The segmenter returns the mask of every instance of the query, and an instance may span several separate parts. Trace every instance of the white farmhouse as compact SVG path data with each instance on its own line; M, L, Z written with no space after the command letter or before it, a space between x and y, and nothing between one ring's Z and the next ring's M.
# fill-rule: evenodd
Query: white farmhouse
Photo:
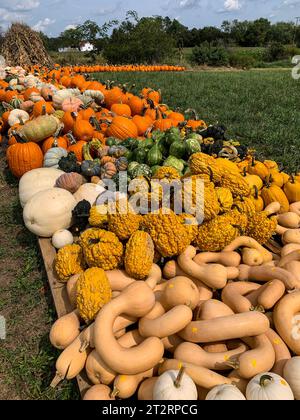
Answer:
M80 43L80 51L83 52L90 52L94 50L94 45L89 42L84 42Z

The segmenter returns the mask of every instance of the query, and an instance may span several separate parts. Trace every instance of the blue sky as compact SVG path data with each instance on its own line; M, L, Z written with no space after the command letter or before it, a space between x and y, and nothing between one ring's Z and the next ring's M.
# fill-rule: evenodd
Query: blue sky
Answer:
M238 19L243 20L247 19L251 20L260 17L265 17L273 21L292 20L300 15L300 0L153 0L149 1L139 0L129 0L125 1L115 0L0 0L0 26L5 28L13 21L24 21L37 30L41 30L50 35L57 35L66 28L71 27L88 19L94 20L101 24L110 19L123 19L127 10L136 10L140 16L159 15L167 15L178 20L189 27L201 27L209 25L220 25L223 20L229 20Z

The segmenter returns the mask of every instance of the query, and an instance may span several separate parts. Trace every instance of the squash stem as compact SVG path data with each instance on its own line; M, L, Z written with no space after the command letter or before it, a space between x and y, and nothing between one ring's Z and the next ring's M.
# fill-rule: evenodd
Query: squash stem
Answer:
M114 398L118 396L119 392L119 391L115 386L110 395L111 398Z
M57 372L50 385L51 388L55 388L64 378Z
M262 377L260 379L260 385L261 387L265 387L267 384L267 382L273 382L273 378L269 375L262 375Z
M183 366L182 366L175 381L174 380L174 385L176 388L180 388L182 379L185 371L185 367Z

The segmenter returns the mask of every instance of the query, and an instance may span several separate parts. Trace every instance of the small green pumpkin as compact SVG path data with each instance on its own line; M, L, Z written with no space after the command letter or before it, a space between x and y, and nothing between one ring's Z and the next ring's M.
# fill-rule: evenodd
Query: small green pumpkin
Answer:
M132 172L132 178L135 178L143 176L147 178L151 178L152 176L152 172L151 168L147 165L146 164L143 164L136 166L134 170Z
M158 165L162 162L163 158L163 157L162 153L159 147L159 145L154 145L150 150L147 155L147 161L148 165L152 167L153 166Z
M186 152L186 144L182 140L178 140L178 141L173 142L171 146L169 151L170 155L174 156L179 159L181 159L185 156Z
M127 158L123 157L119 158L116 162L116 166L119 172L120 171L126 171L128 167L128 162Z
M85 160L81 165L81 171L84 176L91 177L100 175L101 168L100 163L98 160Z

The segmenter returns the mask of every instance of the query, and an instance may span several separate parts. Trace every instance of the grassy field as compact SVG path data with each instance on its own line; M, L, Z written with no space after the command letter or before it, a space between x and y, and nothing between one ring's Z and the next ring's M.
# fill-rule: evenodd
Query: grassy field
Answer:
M245 144L250 145L256 148L261 157L272 157L283 163L287 169L295 170L300 164L297 154L300 144L299 127L300 115L299 100L300 82L293 79L290 71L268 70L255 70L251 71L241 71L195 72L167 74L153 73L144 73L140 74L130 73L126 74L111 73L98 74L94 76L100 80L114 80L120 83L128 82L136 85L135 92L146 86L162 89L163 101L173 108L179 107L181 111L191 108L198 110L199 116L211 124L222 123L228 128L228 137L236 138Z
M49 329L55 318L52 302L35 237L24 228L22 222L22 211L17 200L17 182L10 176L5 168L4 152L0 150L0 190L1 194L0 217L1 240L0 253L0 315L7 317L8 335L6 340L0 342L0 399L75 399L79 397L75 383L65 383L54 391L50 390L48 386L54 374L57 352L53 350L48 339ZM179 107L182 111L193 106L208 123L224 123L228 128L228 137L240 139L243 143L256 147L262 158L274 158L283 163L287 169L294 170L300 165L299 154L300 139L299 130L300 113L299 102L300 81L292 80L290 72L284 71L265 70L261 71L230 72L226 71L193 72L178 74L137 74L133 73L117 74L96 74L99 80L115 80L121 83L136 83L136 91L145 86L162 89L163 101L174 108Z

